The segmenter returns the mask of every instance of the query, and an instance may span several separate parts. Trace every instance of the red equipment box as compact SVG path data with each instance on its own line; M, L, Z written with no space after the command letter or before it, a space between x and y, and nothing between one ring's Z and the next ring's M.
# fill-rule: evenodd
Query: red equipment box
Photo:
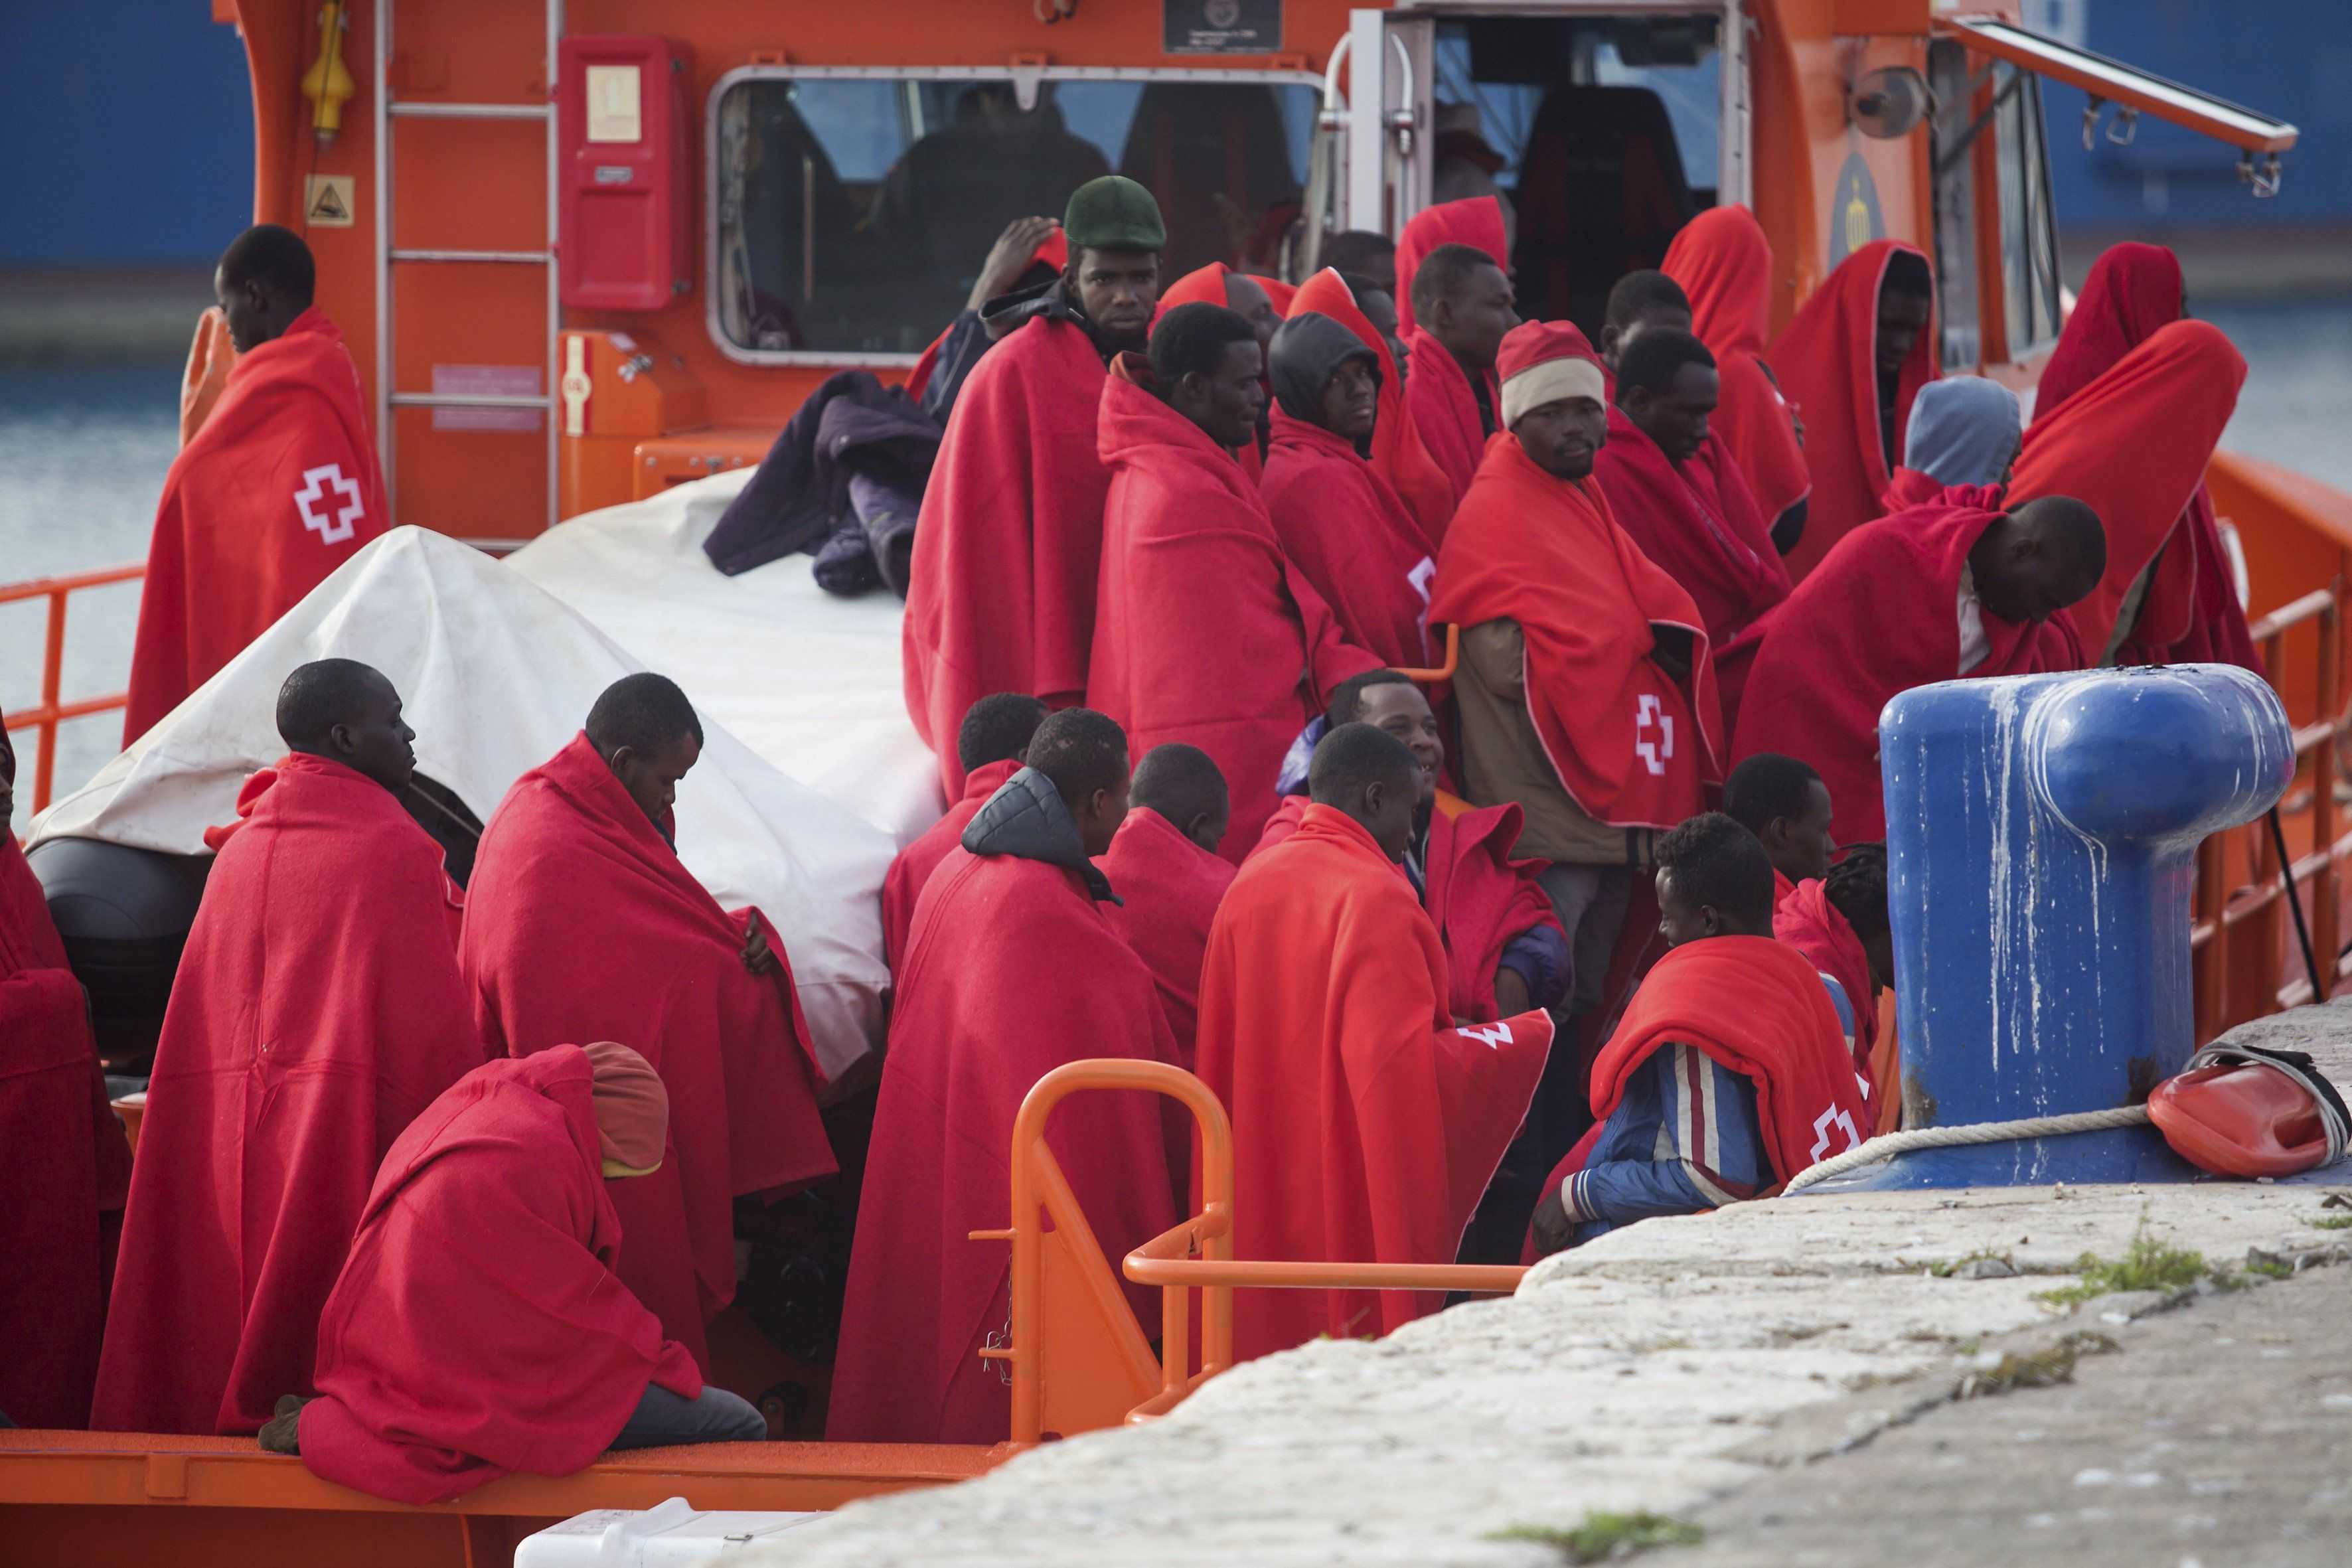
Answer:
M688 99L692 51L677 41L646 34L567 37L560 43L558 114L560 146L559 263L562 302L566 306L601 310L656 311L690 289L692 247L691 117Z

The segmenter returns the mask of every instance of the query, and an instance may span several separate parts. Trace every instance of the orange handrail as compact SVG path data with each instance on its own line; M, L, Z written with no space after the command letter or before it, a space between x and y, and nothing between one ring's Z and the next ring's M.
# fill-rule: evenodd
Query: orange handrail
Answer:
M1129 1424L1155 1418L1233 1363L1232 1292L1235 1288L1510 1292L1528 1271L1522 1267L1237 1259L1233 1258L1234 1169L1231 1122L1214 1093L1197 1077L1168 1064L1123 1058L1073 1061L1047 1072L1028 1092L1015 1119L1011 1158L1012 1225L1007 1231L972 1232L976 1240L1009 1239L1013 1245L1008 1344L980 1352L1011 1369L1013 1444L1034 1444L1045 1431L1043 1328L1047 1277L1041 1209L1055 1213L1056 1226L1079 1232L1090 1252L1092 1239L1043 1138L1046 1118L1062 1099L1085 1089L1140 1090L1175 1097L1191 1110L1200 1137L1196 1152L1202 1211L1131 1251L1122 1263L1128 1279L1163 1290L1160 1393L1129 1410ZM1201 1372L1190 1376L1191 1297L1201 1293Z
M1402 668L1397 672L1413 681L1424 684L1433 684L1452 679L1458 668L1461 632L1459 625L1449 623L1445 626L1445 651L1441 665L1432 668Z
M33 782L32 808L36 813L47 807L53 791L58 730L60 722L127 707L128 691L67 703L59 700L68 595L78 590L141 579L146 571L144 562L0 586L0 605L46 597L47 602L40 700L37 706L0 716L0 728L12 731L29 727L39 733L41 749Z

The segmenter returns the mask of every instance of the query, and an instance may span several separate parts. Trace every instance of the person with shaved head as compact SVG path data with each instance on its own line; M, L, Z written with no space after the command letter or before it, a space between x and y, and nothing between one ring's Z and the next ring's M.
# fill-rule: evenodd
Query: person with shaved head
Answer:
M317 1325L382 1157L417 1113L485 1056L453 942L453 899L440 848L402 805L415 763L398 692L376 669L345 658L299 667L283 685L276 712L288 753L245 782L233 823L205 835L217 853L179 966L153 1063L91 1417L97 1429L198 1434L250 1434L269 1419L278 1395L310 1393Z
M940 819L898 853L886 875L881 897L886 959L894 973L902 963L917 902L931 874L959 841L964 828L980 808L1022 765L1028 742L1047 714L1045 703L1023 692L998 692L982 698L968 710L957 732L957 754L964 777L963 795L950 805Z
M614 1202L631 1241L619 1264L620 1279L709 1371L706 1326L733 1298L736 1283L733 1208L737 1197L791 1194L836 1169L815 1101L820 1083L788 956L769 939L772 926L756 908L727 910L677 855L677 786L698 762L707 736L689 698L667 677L642 671L612 683L593 704L581 733L512 785L484 829L470 885L461 953L484 1043L491 1054L521 1057L584 1040L617 1037L642 1052L661 1075L675 1110L670 1156L656 1173L614 1189Z
M184 443L165 480L151 542L129 683L123 742L134 742L320 583L392 525L386 492L357 369L336 326L312 305L316 268L305 241L286 227L261 224L242 234L221 257L214 285L237 358L218 400Z
M1452 1263L1475 1210L1528 1107L1552 1042L1551 1018L1538 1009L1481 1026L1458 1026L1448 1006L1449 966L1438 932L1399 866L1412 842L1423 771L1407 743L1371 723L1339 723L1316 745L1309 772L1310 803L1290 837L1247 861L1224 897L1211 930L1202 988L1197 1069L1232 1114L1236 1189L1262 1195L1236 1212L1235 1256L1296 1261ZM1239 1292L1234 1300L1234 1353L1243 1359L1298 1344L1321 1333L1348 1338L1381 1334L1440 1305L1433 1294L1283 1290Z
M1230 792L1217 763L1204 751L1178 742L1153 748L1135 765L1129 811L1098 866L1121 897L1105 910L1112 925L1151 971L1175 1040L1178 1061L1189 1068L1193 1060L1200 982L1210 924L1236 868L1219 854L1231 816Z

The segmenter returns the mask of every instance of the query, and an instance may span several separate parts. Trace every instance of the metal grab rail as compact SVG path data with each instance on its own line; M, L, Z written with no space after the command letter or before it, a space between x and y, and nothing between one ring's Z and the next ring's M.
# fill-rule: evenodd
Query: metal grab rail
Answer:
M1525 1267L1234 1259L1233 1255L1234 1174L1231 1121L1213 1090L1191 1072L1162 1063L1115 1058L1068 1062L1044 1075L1025 1096L1015 1121L1011 1155L1012 1226L1005 1231L972 1232L973 1239L1010 1238L1013 1249L1008 1345L980 1353L1012 1369L1012 1441L1034 1445L1045 1430L1044 1355L1039 1335L1045 1313L1045 1271L1040 1211L1073 1202L1043 1140L1046 1119L1062 1100L1083 1089L1140 1090L1171 1096L1188 1107L1200 1136L1196 1152L1202 1211L1130 1251L1121 1266L1129 1280L1162 1289L1160 1392L1128 1412L1130 1425L1162 1415L1193 1389L1233 1364L1232 1293L1234 1289L1364 1289L1508 1293L1527 1273ZM1201 1296L1201 1372L1190 1375L1192 1295Z
M128 691L63 703L60 691L68 595L76 591L144 578L144 562L0 586L0 605L45 597L47 601L39 703L34 707L0 716L0 730L33 729L40 735L41 750L35 772L31 800L34 812L45 809L50 802L54 783L58 728L64 721L127 707Z
M2284 702L2287 634L2308 624L2316 629L2316 718L2292 728L2299 775L2307 761L2312 847L2289 867L2283 864L2262 823L2209 837L2197 852L2198 880L2191 937L2196 992L2196 1038L2201 1043L2241 1022L2315 998L2307 978L2280 984L2288 880L2311 891L2312 939L2326 993L2332 995L2342 974L2338 959L2340 860L2352 852L2352 835L2340 835L2336 791L2340 747L2346 732L2342 682L2345 580L2340 577L2252 622L2249 631L2263 659L2266 679Z

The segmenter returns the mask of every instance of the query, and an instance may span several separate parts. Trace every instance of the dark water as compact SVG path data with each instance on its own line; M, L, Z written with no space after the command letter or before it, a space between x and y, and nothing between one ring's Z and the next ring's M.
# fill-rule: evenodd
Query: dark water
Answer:
M0 584L142 558L163 479L177 446L177 364L144 368L0 369ZM2352 490L2352 442L2343 436L2345 410L2352 405L2352 296L2217 306L2200 311L2232 336L2252 367L2228 439L2231 446ZM138 592L134 584L75 595L62 686L68 699L121 689L127 669ZM0 605L0 705L16 710L38 699L43 609L36 605ZM61 738L57 779L59 795L86 780L118 748L119 716L107 715L68 725ZM30 794L34 738L20 732L19 831Z

